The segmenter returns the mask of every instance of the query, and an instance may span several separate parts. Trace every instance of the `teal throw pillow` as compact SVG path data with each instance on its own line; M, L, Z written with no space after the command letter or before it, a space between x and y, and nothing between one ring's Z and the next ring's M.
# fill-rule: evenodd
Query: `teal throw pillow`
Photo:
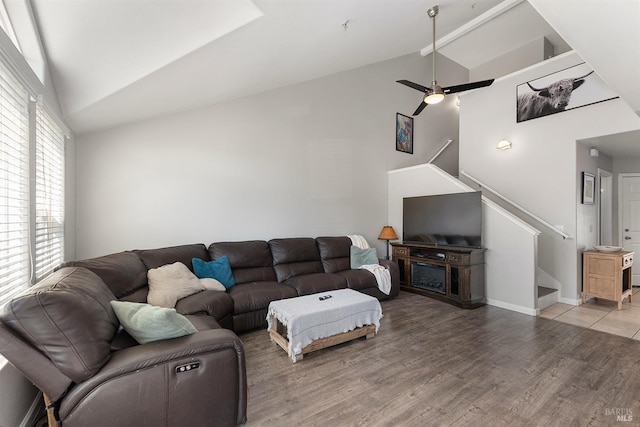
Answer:
M377 253L375 248L362 249L356 246L350 246L350 263L352 269L357 269L364 265L374 264L378 264L378 260Z
M179 337L195 333L197 330L187 318L176 312L176 309L154 306L149 304L120 301L111 301L110 303L117 317L125 331L139 343L144 344L149 342Z
M206 278L213 278L223 284L226 289L233 287L236 283L232 273L229 261L227 256L223 256L215 261L206 261L196 258L192 259L193 270L196 276L201 279Z

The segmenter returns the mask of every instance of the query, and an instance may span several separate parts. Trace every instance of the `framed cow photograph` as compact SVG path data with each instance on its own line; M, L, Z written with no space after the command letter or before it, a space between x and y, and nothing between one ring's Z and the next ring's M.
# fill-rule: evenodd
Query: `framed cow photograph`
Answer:
M516 121L521 122L613 99L618 97L586 63L583 63L524 83L517 86L516 91L517 100L516 107L517 116Z

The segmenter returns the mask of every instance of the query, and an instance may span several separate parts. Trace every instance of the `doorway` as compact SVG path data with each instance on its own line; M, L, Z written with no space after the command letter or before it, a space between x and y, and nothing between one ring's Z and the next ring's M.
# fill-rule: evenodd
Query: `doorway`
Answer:
M625 250L634 251L636 254L640 253L640 173L622 173L618 175L619 179L619 204L620 244ZM640 269L633 268L633 286L640 286Z
M599 191L598 204L598 244L600 245L613 246L613 174L606 170L598 168L598 187Z

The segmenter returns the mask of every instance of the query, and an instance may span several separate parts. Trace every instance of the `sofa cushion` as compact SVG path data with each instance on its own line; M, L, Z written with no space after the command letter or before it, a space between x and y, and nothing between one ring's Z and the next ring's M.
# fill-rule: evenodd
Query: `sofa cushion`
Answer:
M290 278L300 275L318 273L322 273L323 269L315 239L309 238L286 238L284 239L273 239L269 241L269 244L273 258L274 269L279 282L283 282Z
M292 287L273 281L275 282L255 282L240 284L235 286L229 290L229 294L234 302L234 315L245 313L262 309L266 309L271 301L294 297L298 296L297 291Z
M202 278L211 278L219 281L227 289L233 287L236 283L233 275L231 269L228 258L225 255L220 258L212 261L206 261L197 258L193 258L192 261L193 270L197 277Z
M144 286L144 287L137 290L130 294L124 296L120 298L117 298L120 300L133 302L137 302L146 303L149 290L148 286Z
M148 269L156 268L167 264L171 264L175 262L181 262L186 265L189 269L192 269L192 258L198 258L206 261L210 260L208 252L204 244L190 244L156 249L136 250L133 251L142 261Z
M350 265L351 269L359 269L361 266L366 265L378 264L377 252L375 248L362 249L355 246L351 246L350 251Z
M350 249L352 242L350 238L346 236L341 236L339 237L318 237L316 240L322 262L323 268L326 273L335 273L341 271L350 269Z
M243 283L263 281L277 281L273 265L272 255L267 241L257 241L226 242L212 243L209 247L209 252L211 259L217 259L227 255L236 283Z
M117 301L111 301L111 305L115 312L123 328L140 344L167 339L175 338L195 333L197 330L190 322L187 318L177 313L175 309L171 308L159 307L148 304Z
M75 266L87 268L99 276L114 294L118 298L131 294L137 290L147 285L147 268L138 256L134 253L130 251L126 251L85 260L67 262L63 266Z
M346 280L348 288L356 290L361 291L365 289L372 288L378 289L378 285L375 276L370 272L366 270L362 269L356 269L354 270L347 270L341 271L336 274L342 277Z
M109 360L111 352L111 342L120 324L109 302L116 297L98 276L90 270L79 267L63 267L16 297L4 306L0 315L4 324L8 325L19 335L52 361L62 373L75 382L81 382L93 376Z
M347 287L347 282L345 278L338 275L339 274L321 273L316 273L312 274L300 275L288 278L284 283L294 288L300 296L326 291L339 289L343 289Z
M178 300L206 289L198 278L181 262L174 263L165 265L148 270L149 292L147 298L147 302L152 305L169 308L174 308Z

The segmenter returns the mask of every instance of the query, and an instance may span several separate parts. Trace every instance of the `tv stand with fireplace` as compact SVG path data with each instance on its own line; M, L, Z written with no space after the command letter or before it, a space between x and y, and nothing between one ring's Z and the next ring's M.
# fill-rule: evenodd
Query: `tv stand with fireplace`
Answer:
M427 296L464 308L476 308L485 304L484 261L484 253L485 249L454 246L442 246L422 244L392 243L392 258L399 264L401 289L407 291Z

